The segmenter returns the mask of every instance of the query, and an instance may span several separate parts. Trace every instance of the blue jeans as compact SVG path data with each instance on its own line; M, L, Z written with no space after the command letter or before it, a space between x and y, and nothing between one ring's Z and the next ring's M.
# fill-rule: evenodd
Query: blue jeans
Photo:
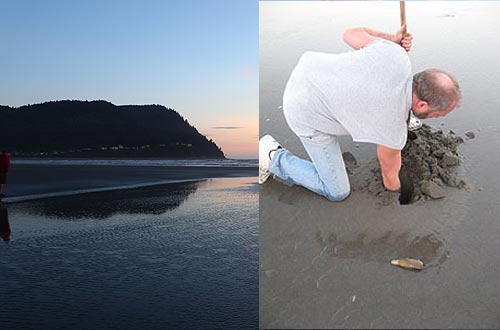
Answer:
M312 162L299 158L288 151L284 149L278 149L273 156L270 167L270 172L289 183L304 187L326 198L331 201L341 201L348 197L350 193L350 185L338 140L336 136L321 134L322 135L309 137L299 136L299 137Z

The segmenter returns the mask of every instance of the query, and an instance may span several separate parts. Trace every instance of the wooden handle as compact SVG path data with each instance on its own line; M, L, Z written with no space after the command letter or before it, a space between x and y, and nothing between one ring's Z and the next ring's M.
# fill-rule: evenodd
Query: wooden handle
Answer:
M405 7L405 3L404 1L400 1L400 10L401 26L403 26L406 22ZM407 27L405 27L403 31L403 38L407 33Z

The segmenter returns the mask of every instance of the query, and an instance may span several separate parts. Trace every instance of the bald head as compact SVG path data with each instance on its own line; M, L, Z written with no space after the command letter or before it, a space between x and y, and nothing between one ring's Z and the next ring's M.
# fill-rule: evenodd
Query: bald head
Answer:
M427 102L430 112L438 110L444 110L449 109L449 111L460 105L462 97L459 85L456 79L450 74L444 71L437 69L428 69L414 75L413 80L413 92L418 99Z

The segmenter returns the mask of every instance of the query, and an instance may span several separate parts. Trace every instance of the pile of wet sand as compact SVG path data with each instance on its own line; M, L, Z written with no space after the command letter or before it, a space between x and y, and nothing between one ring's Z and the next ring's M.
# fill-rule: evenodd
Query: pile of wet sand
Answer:
M462 188L466 186L465 182L457 177L455 173L456 166L460 164L461 160L457 150L458 145L464 142L464 138L457 136L452 130L445 134L442 130L433 131L430 126L424 124L422 128L414 132L409 132L407 143L402 151L402 168L414 184L413 202L423 198L426 199L435 199L444 198L446 194L445 186L452 187ZM386 200L388 192L383 188L380 169L378 163L372 170L373 176L368 180L367 187L369 192ZM467 132L466 136L470 139L474 138L474 132Z

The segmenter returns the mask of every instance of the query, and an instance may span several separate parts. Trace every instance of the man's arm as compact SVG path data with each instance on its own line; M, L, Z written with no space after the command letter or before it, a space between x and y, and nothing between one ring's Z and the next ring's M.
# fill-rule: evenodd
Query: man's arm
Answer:
M389 190L394 191L398 191L401 187L399 176L399 172L401 168L401 151L399 150L389 148L382 145L377 145L377 154L379 162L381 167L383 183L385 187Z
M385 39L394 42L395 35L388 34L370 29L365 27L357 27L348 29L344 32L343 37L344 41L350 46L355 49L359 49L378 39Z
M343 37L344 41L350 46L355 49L359 49L378 39L384 39L401 45L405 50L409 52L411 48L413 39L412 35L408 33L403 37L403 31L406 25L405 23L395 34L389 34L364 27L357 27L348 29L344 32Z

